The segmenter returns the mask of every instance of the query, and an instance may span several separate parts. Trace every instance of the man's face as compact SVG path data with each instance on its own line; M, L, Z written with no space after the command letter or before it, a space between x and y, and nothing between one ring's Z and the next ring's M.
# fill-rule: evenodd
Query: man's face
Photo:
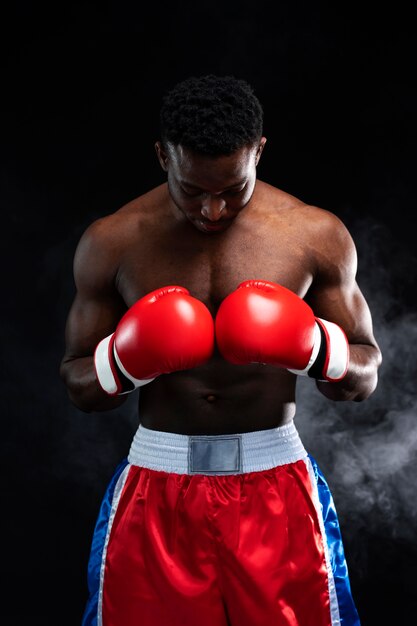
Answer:
M163 149L160 143L156 143L156 149L161 166L167 173L167 179L170 195L177 209L199 230L206 233L220 232L226 230L240 212L248 203L254 191L256 180L256 167L266 139L262 138L260 142L250 146L246 146L227 156L212 157L200 154L180 145L168 144L167 149Z

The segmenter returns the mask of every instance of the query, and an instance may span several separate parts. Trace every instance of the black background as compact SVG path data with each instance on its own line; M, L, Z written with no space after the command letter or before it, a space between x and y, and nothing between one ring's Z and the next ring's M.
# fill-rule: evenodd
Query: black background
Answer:
M1 31L2 131L1 154L2 286L2 421L3 523L2 568L4 600L0 612L5 625L79 625L86 598L86 567L91 536L103 492L118 462L125 456L137 423L134 397L119 411L86 415L71 405L58 375L66 316L73 296L72 259L77 241L88 224L164 180L154 153L161 96L179 79L207 73L232 74L249 80L264 106L267 143L259 168L259 177L309 202L333 211L346 223L356 242L359 260L358 281L372 309L375 333L384 354L378 390L363 404L332 403L321 396L309 381L300 380L297 422L305 443L321 465L333 491L343 531L352 585L363 626L412 623L416 615L417 519L416 301L415 200L416 141L415 16L400 3L383 8L381 4L294 2L184 2L165 3L89 2L54 3L20 2L2 10Z

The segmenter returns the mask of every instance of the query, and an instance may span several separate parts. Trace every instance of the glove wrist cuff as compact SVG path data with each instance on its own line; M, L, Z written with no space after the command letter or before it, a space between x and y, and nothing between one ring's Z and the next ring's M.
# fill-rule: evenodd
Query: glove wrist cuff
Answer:
M112 396L116 395L120 392L122 387L115 364L113 356L114 332L100 341L97 346L94 355L94 366L97 379L100 386L107 394Z
M334 323L320 318L316 318L314 345L312 353L308 363L304 369L300 370L288 370L298 375L304 375L309 376L318 380L329 382L336 382L343 379L347 372L349 361L349 344L346 336L341 327Z
M144 380L136 379L128 373L121 363L114 345L115 334L114 332L100 341L96 348L94 355L94 366L98 382L102 389L110 396L123 395L131 392L141 386L151 382L153 378Z

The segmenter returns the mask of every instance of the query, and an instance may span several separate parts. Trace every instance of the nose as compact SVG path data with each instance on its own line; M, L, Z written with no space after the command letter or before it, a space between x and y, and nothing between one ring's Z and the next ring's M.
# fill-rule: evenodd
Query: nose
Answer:
M226 206L225 200L220 196L213 195L207 194L203 201L201 209L201 213L203 217L209 220L214 222L218 221L221 217L222 212Z

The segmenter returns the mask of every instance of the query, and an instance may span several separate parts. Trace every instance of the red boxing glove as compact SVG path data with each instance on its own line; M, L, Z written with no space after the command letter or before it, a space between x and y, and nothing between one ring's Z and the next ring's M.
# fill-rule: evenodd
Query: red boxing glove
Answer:
M315 317L313 312L307 303L287 288L271 282L258 280L250 280L241 283L236 290L227 296L220 306L215 321L216 338L219 349L225 359L235 364L261 363L270 364L289 369L293 373L310 376L322 380L334 382L343 378L347 371L349 359L349 345L344 331L336 324Z
M114 333L103 339L97 346L94 356L94 361L98 383L108 395L117 395L131 392L138 387L150 382L159 375L195 367L207 361L212 354L214 346L214 321L209 311L203 302L189 295L189 290L179 286L167 286L150 293L137 301L124 315L119 322Z

